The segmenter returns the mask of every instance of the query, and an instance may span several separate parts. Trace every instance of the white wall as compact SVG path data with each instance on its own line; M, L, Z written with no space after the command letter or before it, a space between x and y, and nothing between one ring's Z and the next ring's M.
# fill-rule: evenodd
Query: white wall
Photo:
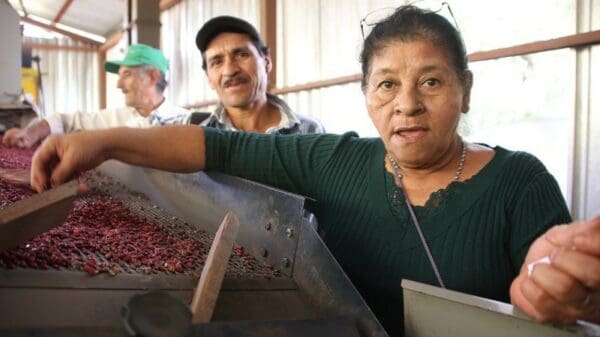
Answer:
M14 103L15 95L20 94L21 88L21 37L19 23L19 16L9 4L8 2L0 1L0 41L2 41L2 45L0 49L0 104Z

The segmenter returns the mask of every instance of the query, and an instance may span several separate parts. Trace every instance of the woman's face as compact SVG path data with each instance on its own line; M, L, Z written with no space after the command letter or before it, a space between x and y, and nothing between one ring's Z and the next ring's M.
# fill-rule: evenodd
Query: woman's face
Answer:
M381 137L388 152L394 156L401 166L413 168L425 168L435 165L447 151L452 150L452 144L456 144L457 128L461 112L467 112L468 107L471 78L469 72L466 86L463 86L444 50L424 39L406 42L392 42L372 55L371 65L364 90L367 108L371 118Z

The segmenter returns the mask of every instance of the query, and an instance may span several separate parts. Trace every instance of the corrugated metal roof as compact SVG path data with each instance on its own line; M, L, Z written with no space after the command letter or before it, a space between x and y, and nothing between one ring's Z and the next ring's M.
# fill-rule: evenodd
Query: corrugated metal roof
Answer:
M107 38L114 32L120 29L122 25L126 6L125 0L74 0L67 9L59 22L64 25L86 32L106 37ZM30 15L42 18L51 21L55 18L67 0L7 0L16 11L26 12Z

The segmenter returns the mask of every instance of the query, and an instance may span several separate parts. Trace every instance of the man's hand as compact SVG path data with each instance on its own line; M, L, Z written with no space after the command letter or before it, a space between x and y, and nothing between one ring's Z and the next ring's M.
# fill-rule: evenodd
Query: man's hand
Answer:
M524 312L538 321L570 324L580 319L600 323L600 216L589 221L572 223L568 225L556 226L549 230L532 244L520 273L513 282L510 289L511 301Z
M31 170L31 185L34 190L41 192L49 188L63 183L71 179L78 173L94 168L102 163L105 159L103 152L103 143L100 137L96 137L92 132L81 132L60 136L51 136L46 139L36 151L33 156Z
M10 184L20 186L30 186L30 170L25 168L0 168L0 179Z
M36 144L39 139L30 133L27 129L11 128L4 133L3 140L3 145L7 147L13 147L25 149L30 148Z

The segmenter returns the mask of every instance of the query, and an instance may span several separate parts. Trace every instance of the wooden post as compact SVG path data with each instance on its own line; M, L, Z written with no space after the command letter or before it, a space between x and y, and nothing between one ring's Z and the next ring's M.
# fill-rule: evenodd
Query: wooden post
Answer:
M277 31L276 27L277 19L277 13L276 0L260 0L260 33L269 49L273 67L271 72L269 75L269 88L276 87L277 85Z

